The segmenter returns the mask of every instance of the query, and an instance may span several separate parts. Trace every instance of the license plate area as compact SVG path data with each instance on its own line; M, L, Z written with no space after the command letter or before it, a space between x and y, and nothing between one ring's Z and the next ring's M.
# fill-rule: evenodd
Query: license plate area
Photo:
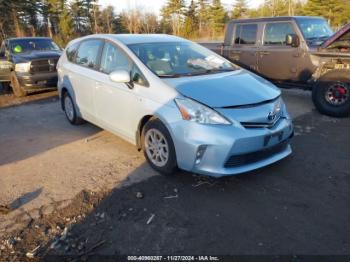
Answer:
M274 141L281 142L283 138L283 131L278 131L280 132L276 132L272 134L266 135L264 138L264 147L268 146L270 144Z

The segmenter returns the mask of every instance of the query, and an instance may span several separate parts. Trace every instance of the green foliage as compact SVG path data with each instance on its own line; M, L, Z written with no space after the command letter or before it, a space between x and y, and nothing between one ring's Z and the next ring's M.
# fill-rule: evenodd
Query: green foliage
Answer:
M0 0L0 40L6 37L17 36L52 36L62 47L73 38L93 33L123 33L127 32L136 33L166 33L180 35L190 39L199 38L221 38L224 33L224 26L228 19L228 12L233 19L259 17L295 15L324 16L334 28L338 28L350 20L350 0L266 0L257 8L249 8L247 3L252 2L247 0L233 0L233 10L225 10L220 0L166 0L160 12L161 19L155 13L145 12L136 8L117 14L112 6L102 7L96 0Z
M221 35L223 31L226 19L226 12L223 6L222 5L221 0L213 0L212 4L209 9L209 22L211 30L211 35L214 39L217 35Z
M199 19L198 21L197 8L198 8L197 3L193 0L191 0L191 2L186 13L185 14L186 19L185 17L184 27L182 35L183 36L187 38L196 38L198 33L197 31L198 27Z
M234 19L247 18L249 8L246 0L237 0L233 7L234 7L232 13L232 18Z
M348 21L350 17L349 9L348 4L349 6L349 1L337 0L309 0L305 6L302 13L305 15L314 16L322 16L326 18L330 24L336 27L340 27L340 26Z

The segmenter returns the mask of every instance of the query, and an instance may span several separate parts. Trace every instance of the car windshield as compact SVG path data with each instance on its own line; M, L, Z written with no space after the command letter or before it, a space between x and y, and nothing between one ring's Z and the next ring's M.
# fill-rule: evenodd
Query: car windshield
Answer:
M59 51L60 49L56 43L55 43L50 39L16 39L10 41L10 49L12 53L17 54L25 53L33 51Z
M211 51L197 44L189 42L162 42L164 43L131 44L127 46L138 56L141 61L157 75L160 77L169 77L192 76L197 75L210 74L228 71L232 71L236 69L236 67Z
M312 19L304 18L302 19L298 19L298 23L301 30L305 38L308 42L310 44L316 44L320 45L324 41L333 35L333 31L325 19Z

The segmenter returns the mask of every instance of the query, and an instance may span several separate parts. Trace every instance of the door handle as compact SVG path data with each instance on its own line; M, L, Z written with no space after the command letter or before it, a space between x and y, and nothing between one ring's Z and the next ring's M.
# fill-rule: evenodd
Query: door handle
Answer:
M242 52L240 51L231 51L231 54L240 54Z
M260 54L263 55L269 55L271 53L267 51L261 51Z

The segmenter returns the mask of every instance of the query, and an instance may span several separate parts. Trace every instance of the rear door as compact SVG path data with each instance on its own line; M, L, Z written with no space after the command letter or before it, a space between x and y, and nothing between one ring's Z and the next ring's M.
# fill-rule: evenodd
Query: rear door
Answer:
M231 61L236 63L248 69L255 71L257 70L257 55L256 57L258 46L258 23L244 23L240 24L237 24L234 26L233 43L232 47L228 53L228 57Z
M5 42L4 40L0 48L0 82L9 82L10 80L10 76L12 65L12 63L8 60L8 56L6 54L6 47Z
M298 80L300 72L299 73L298 64L302 65L303 57L301 47L293 47L286 45L286 36L289 34L296 34L296 29L293 22L289 21L284 22L268 22L265 24L263 29L262 44L259 51L258 60L258 72L269 79L280 80Z
M94 109L93 98L94 90L100 74L98 71L100 56L102 49L104 41L100 39L90 39L82 41L77 51L75 59L75 64L72 64L70 68L71 73L70 76L70 80L72 84L77 105L83 117L88 120L92 120L97 116Z

